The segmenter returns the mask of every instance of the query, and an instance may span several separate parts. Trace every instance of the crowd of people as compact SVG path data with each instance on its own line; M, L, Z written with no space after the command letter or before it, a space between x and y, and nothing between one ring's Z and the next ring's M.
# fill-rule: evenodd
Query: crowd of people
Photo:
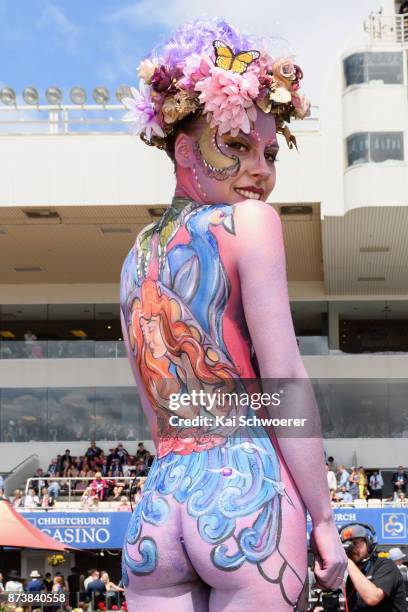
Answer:
M52 459L47 469L38 468L29 482L30 486L26 494L20 489L16 489L10 501L14 507L27 510L44 509L52 508L57 500L68 493L80 500L82 509L96 509L101 501L115 501L120 502L117 506L117 511L130 511L129 495L132 483L136 479L137 485L132 492L132 501L137 502L142 492L144 481L155 457L144 447L142 441L138 445L136 455L131 455L121 442L107 454L92 441L83 456L72 456L69 448L64 453ZM0 482L0 497L5 498L4 489L4 483Z
M66 605L62 609L82 609L117 610L128 611L124 595L124 590L121 581L117 584L111 580L107 571L100 571L94 568L88 570L86 574L80 572L77 567L72 567L69 574L66 578L61 572L56 572L53 577L49 572L43 576L36 570L32 571L28 579L23 579L16 570L12 570L4 577L0 572L0 593L5 592L51 593L66 594ZM61 610L61 605L50 605L42 607L50 612Z
M391 479L393 491L391 495L384 495L384 480L380 469L375 469L367 471L363 466L357 467L352 466L349 468L342 464L336 467L333 457L328 457L326 464L328 486L330 493L330 499L335 503L351 503L357 500L363 500L374 499L391 501L405 504L407 490L408 476L403 466L398 466L397 470L393 473Z

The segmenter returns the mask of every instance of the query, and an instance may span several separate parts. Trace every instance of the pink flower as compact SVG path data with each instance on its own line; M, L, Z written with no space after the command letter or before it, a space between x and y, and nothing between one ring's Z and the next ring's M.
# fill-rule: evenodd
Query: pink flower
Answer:
M230 70L213 67L210 76L196 83L195 90L200 91L199 99L204 105L204 110L211 127L218 127L219 134L230 132L235 137L241 129L245 133L250 133L250 121L255 121L257 114L253 101L259 95L259 82L257 76L249 71L241 75Z
M132 97L123 98L123 103L129 110L123 118L123 121L132 123L131 131L136 135L145 132L147 139L150 140L153 133L160 137L164 137L164 133L158 121L154 103L151 99L151 88L143 83L140 83L139 90L131 86Z
M214 64L210 57L206 55L201 56L195 53L194 53L186 58L184 69L183 68L184 77L180 82L180 86L186 89L194 88L195 84L205 78L210 76L211 70Z

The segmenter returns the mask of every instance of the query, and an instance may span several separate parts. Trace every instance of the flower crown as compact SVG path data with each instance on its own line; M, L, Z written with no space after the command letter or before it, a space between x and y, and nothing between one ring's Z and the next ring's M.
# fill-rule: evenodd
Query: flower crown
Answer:
M235 137L241 129L245 133L250 133L250 122L256 120L257 108L276 117L278 131L284 135L290 148L297 143L287 126L291 118L302 119L310 114L310 102L299 92L302 69L289 57L273 60L268 54L253 50L243 51L235 54L228 45L216 39L213 43L213 58L205 53L200 55L195 53L188 56L183 64L169 65L161 64L150 59L142 60L138 70L140 81L139 89L131 88L131 97L124 98L123 103L129 110L123 120L132 123L132 133L140 135L145 143L165 149L167 137L172 133L176 124L191 113L203 114L212 127L217 127L219 135L229 132Z

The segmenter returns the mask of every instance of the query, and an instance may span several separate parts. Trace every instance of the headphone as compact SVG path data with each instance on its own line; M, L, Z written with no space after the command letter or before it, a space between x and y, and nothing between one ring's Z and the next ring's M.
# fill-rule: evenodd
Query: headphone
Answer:
M375 530L373 526L369 524L358 522L351 522L353 523L348 523L339 527L338 532L341 539L342 532L347 528L359 525L366 529L366 534L365 538L367 543L368 552L369 556L375 552L378 542Z

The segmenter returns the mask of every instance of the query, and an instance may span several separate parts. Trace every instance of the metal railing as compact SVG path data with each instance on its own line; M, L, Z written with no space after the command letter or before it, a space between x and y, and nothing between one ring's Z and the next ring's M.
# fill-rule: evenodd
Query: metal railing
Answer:
M16 341L2 340L0 343L0 359L42 359L46 358L50 359L81 358L121 358L126 357L126 351L124 341L63 340L39 340L27 342L23 341Z
M129 134L129 124L123 121L126 110L122 104L112 105L62 105L58 106L46 105L33 106L24 104L17 104L13 106L0 106L0 135L26 134L33 135L68 135L96 133L111 134ZM306 131L314 131L319 129L318 106L311 106L311 116L304 121L291 122L291 131L299 132Z
M60 496L65 498L64 501L66 506L69 507L75 496L78 498L84 494L86 488L90 487L92 482L95 478L93 476L88 478L84 477L56 477L44 476L42 477L31 477L27 479L25 489L25 497L28 497L28 492L30 488L40 488L39 485L33 487L33 483L45 482L44 487L49 488L53 482L57 482L61 484L58 494L55 498L56 502ZM140 482L144 481L145 477L125 476L104 476L102 480L124 483L124 488L130 489L135 478ZM40 510L44 511L46 508L40 506L32 508L26 508L25 503L18 509L22 511L33 511ZM79 489L75 489L78 483L85 485ZM58 509L61 509L62 502L58 501ZM47 509L52 510L52 505Z
M379 13L371 13L367 20L364 23L364 28L365 30L373 41L379 41L389 43L395 43L408 44L408 14L400 15L383 15Z

